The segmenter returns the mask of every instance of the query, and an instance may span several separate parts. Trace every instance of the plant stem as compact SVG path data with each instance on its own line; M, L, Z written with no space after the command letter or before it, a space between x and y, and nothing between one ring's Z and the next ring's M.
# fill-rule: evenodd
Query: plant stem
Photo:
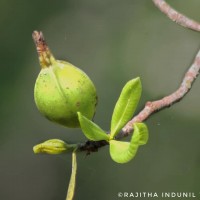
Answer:
M74 150L72 154L72 170L69 184L67 193L66 200L72 200L74 196L75 187L76 183L76 179L77 165L76 154L76 150Z
M181 13L177 11L168 4L163 0L152 0L154 4L158 7L158 9L166 15L173 21L174 21L178 24L184 27L191 29L195 31L200 31L200 24L197 22L189 18Z
M122 138L127 136L133 132L133 124L137 122L142 122L146 120L148 118L155 112L170 106L174 104L180 100L188 93L192 86L195 80L199 73L200 69L200 50L199 50L194 60L192 65L190 66L183 79L180 86L176 91L169 95L159 100L153 101L152 102L148 101L145 105L145 107L139 113L139 114L134 117L125 125L121 132L117 135L117 139ZM99 148L104 146L108 144L106 141L94 141L96 142L91 141L87 141L86 143L80 145L79 148L80 151L86 151L89 153L98 151Z
M145 106L141 112L128 122L117 137L117 138L121 138L126 136L132 133L133 131L133 124L136 122L142 122L151 116L154 112L170 106L183 98L189 91L195 79L198 75L200 70L200 50L199 50L192 64L186 73L179 88L176 91L169 95L159 100L151 102L149 100L145 105ZM189 18L181 13L177 11L168 4L163 0L152 0L154 4L158 7L158 9L166 15L173 21L182 26L196 31L200 31L200 23L197 22ZM108 144L106 141L101 141L95 142L91 141L87 141L87 142L79 145L79 150L82 151L87 151L89 155L89 153L98 151L98 148L102 147Z
M147 119L154 112L170 106L175 103L181 99L187 94L191 87L196 77L198 76L200 68L200 50L199 50L193 63L186 73L182 82L178 90L177 90L171 94L159 100L151 102L147 102L143 110L136 116L130 121L125 126L120 134L120 137L130 134L133 130L133 124L136 122L141 122ZM159 9L162 12L166 15L173 21L182 26L196 31L200 31L200 23L197 22L187 17L173 8L163 0L152 0L153 2Z
M146 103L146 104L142 111L126 124L122 131L122 133L124 136L130 134L133 130L133 124L136 122L141 122L145 120L154 112L170 106L175 103L182 99L189 91L191 88L191 87L199 73L200 69L200 49L196 56L193 63L188 70L185 75L180 86L176 91L169 95L159 100L151 102L150 101Z

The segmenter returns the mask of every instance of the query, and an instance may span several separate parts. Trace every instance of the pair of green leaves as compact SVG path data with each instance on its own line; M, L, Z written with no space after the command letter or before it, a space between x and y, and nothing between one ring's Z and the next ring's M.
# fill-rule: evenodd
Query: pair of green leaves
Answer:
M144 123L135 123L133 128L135 129L130 142L126 142L120 141L115 140L115 137L121 130L131 118L136 109L141 96L142 88L140 78L136 78L131 80L125 85L115 106L112 117L111 122L110 134L108 134L103 130L96 124L84 116L78 111L78 116L81 128L86 137L90 140L95 141L105 140L109 142L110 146L110 153L111 157L115 162L120 163L125 163L131 160L136 154L138 147L147 143L148 139L148 129Z

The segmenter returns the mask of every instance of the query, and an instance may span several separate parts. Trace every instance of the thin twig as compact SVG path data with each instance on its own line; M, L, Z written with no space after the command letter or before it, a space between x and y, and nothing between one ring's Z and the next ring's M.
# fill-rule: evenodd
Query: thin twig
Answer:
M176 91L169 95L159 100L153 101L152 102L148 101L142 111L126 124L120 133L117 137L118 138L126 137L127 136L133 132L133 124L137 122L142 122L146 120L148 118L155 112L164 108L168 107L182 99L189 91L191 87L199 73L200 69L200 50L199 50L192 64L186 73L179 88ZM106 141L94 141L96 142L90 141L85 142L87 143L81 144L80 143L79 150L82 151L93 152L98 151L99 148L104 146L108 144Z
M186 73L180 86L176 91L169 95L159 100L158 100L151 102L147 102L143 110L136 116L130 121L129 121L123 129L123 134L126 135L132 132L133 128L132 128L134 123L137 122L141 122L145 120L154 112L170 106L183 98L189 91L195 79L198 75L200 70L200 49L196 56L193 63L190 67Z
M155 5L159 8L159 10L169 17L172 21L174 21L178 24L184 27L191 29L195 31L200 31L200 23L197 22L189 18L181 13L177 11L168 4L163 0L152 0Z
M186 73L179 88L176 91L169 95L159 100L158 100L151 102L150 101L145 104L145 106L142 111L126 124L125 126L117 137L117 138L121 138L126 136L132 133L133 131L133 124L137 122L142 122L144 121L157 111L170 106L183 98L189 91L191 87L199 73L200 69L200 50L199 50L192 64ZM197 22L185 16L177 11L168 4L163 0L152 0L157 7L158 7L160 11L167 15L171 20L182 26L196 31L200 31L200 24ZM87 141L86 143L82 144L80 144L79 149L81 151L93 152L98 151L99 148L108 144L106 141L92 142L94 141Z

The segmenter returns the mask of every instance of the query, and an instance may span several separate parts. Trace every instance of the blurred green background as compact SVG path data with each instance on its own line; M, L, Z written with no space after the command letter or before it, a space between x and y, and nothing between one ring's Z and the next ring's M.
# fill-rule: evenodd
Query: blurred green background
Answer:
M146 101L158 99L174 91L178 87L185 72L192 61L200 46L200 33L185 29L172 22L157 9L150 0L68 0L52 1L0 0L0 90L1 94L0 110L1 114L0 123L0 200L64 200L71 171L71 155L65 155L52 156L46 155L34 155L32 149L34 145L42 141L53 138L59 138L71 142L86 141L80 130L68 129L52 123L40 115L34 103L33 96L34 83L40 69L36 52L31 36L34 30L42 30L55 58L67 60L84 70L91 77L97 88L99 99L95 120L104 130L109 130L110 120L114 105L124 84L129 80L140 75L143 86L143 92L141 101L137 112L142 109ZM108 153L108 147L103 148L97 153L87 156L83 153L78 154L78 173L75 199L80 200L86 199L97 200L116 200L118 192L195 192L199 195L200 165L200 110L199 106L200 96L200 80L197 79L191 91L183 100L172 107L155 114L146 122L149 128L150 136L148 144L140 148L136 158L129 163L122 165L113 162ZM200 6L200 0L169 0L168 2L178 10L200 22L199 10Z

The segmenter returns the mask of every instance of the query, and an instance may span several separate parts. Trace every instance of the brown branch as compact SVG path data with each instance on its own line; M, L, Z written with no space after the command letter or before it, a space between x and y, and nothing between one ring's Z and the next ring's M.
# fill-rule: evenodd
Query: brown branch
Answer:
M180 86L176 91L169 95L159 100L151 102L147 102L143 110L136 116L130 121L127 124L123 129L123 134L126 135L132 132L133 128L132 128L134 123L137 122L141 122L147 119L150 115L156 111L160 110L169 106L170 106L183 98L189 91L195 79L198 75L200 70L200 49L196 56L193 63L190 67L186 73Z
M176 91L169 95L159 100L153 101L152 102L148 101L142 111L126 124L120 133L117 137L118 138L126 137L127 136L133 132L133 124L137 122L142 122L149 118L153 113L162 109L170 106L180 100L188 93L191 88L191 87L199 73L200 69L200 50L199 50L192 64L186 73L179 88ZM94 141L96 142L90 141L85 142L87 143L81 144L80 143L79 150L82 151L86 151L89 153L98 151L99 148L104 146L108 144L106 141Z
M169 95L159 100L148 102L146 104L142 111L126 124L125 126L117 137L117 139L124 137L125 137L133 132L133 124L137 122L142 122L144 121L157 111L170 106L183 98L189 91L191 87L199 73L200 69L200 50L199 50L192 64L186 73L179 88L176 91ZM200 24L197 22L191 19L180 13L174 9L168 4L163 0L152 0L157 7L158 7L160 11L167 15L171 20L176 22L178 24L185 27L196 31L200 31ZM99 148L104 146L108 144L106 141L99 141L95 142L91 141L87 141L86 143L80 144L79 149L81 151L87 151L88 153L98 151Z
M169 17L172 21L174 21L178 24L182 26L196 31L200 31L200 23L197 22L187 17L181 13L177 11L168 4L163 0L152 0L155 5L159 8L159 10Z

